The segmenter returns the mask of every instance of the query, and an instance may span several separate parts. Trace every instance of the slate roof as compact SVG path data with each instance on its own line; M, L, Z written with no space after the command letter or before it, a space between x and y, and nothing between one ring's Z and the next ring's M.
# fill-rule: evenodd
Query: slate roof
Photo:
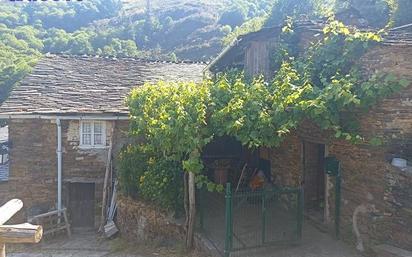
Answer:
M118 59L112 58L77 56L48 55L39 61L30 74L26 76L10 95L0 108L0 114L4 115L19 114L41 114L45 115L60 114L108 114L127 115L128 111L124 103L125 98L133 87L142 85L146 82L156 82L160 80L175 81L201 81L205 64L199 63L185 63L153 62L128 58L122 58Z

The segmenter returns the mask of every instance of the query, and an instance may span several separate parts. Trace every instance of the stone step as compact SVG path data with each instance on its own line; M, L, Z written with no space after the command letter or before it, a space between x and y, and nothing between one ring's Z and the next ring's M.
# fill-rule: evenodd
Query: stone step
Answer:
M373 249L377 255L377 257L412 257L412 252L386 244L381 244L383 245L378 245L374 247L373 248Z

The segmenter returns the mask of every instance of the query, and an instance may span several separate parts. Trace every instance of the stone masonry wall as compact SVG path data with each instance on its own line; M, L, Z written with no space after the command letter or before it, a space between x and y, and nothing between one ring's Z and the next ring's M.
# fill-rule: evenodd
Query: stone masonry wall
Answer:
M161 241L170 241L183 240L185 234L183 226L176 224L174 218L152 204L150 204L140 200L136 200L120 196L118 200L118 211L116 221L120 231L121 236L131 242Z
M393 157L401 157L412 161L412 86L379 102L367 112L358 112L356 116L359 120L361 133L366 139L379 138L384 142L382 146L373 146L365 144L355 145L345 141L335 140L333 136L321 131L309 121L304 122L278 149L272 150L272 170L278 181L287 185L299 183L302 172L302 164L301 149L302 139L326 144L328 155L334 155L341 161L343 181L342 188L342 235L345 240L352 243L359 248L359 242L353 231L353 217L357 209L358 228L366 249L374 244L387 243L410 250L412 249L412 173L395 168L389 163ZM400 77L404 77L412 81L412 48L396 46L381 46L372 49L363 59L365 71L371 73L382 71L392 73ZM329 220L333 225L334 201L334 188L333 180L329 180Z
M56 155L57 139L57 127L54 120L24 119L14 119L9 121L9 136L11 144L10 151L10 179L7 185L7 194L2 194L4 186L0 184L0 202L7 201L4 199L17 198L22 199L25 207L20 216L20 220L28 216L48 211L55 208L57 193L57 159ZM96 214L98 214L102 195L102 191L108 147L101 149L80 149L79 144L79 121L70 120L62 120L63 157L63 204L68 207L68 185L73 182L84 183L95 183ZM116 121L114 132L114 138L113 157L117 156L122 146L127 140L128 121ZM112 136L111 129L113 122L108 121L106 126L107 142L107 147Z

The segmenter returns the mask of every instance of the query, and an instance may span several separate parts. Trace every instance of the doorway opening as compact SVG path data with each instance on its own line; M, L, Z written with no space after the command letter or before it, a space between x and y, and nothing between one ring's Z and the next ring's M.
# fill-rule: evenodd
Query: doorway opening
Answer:
M325 145L323 144L316 143L305 141L303 143L303 186L304 190L305 210L305 214L310 218L316 221L323 223L325 219L325 195L326 191L325 176L324 167Z
M75 228L93 228L95 224L95 183L71 183L69 187L69 214L71 221L71 226Z

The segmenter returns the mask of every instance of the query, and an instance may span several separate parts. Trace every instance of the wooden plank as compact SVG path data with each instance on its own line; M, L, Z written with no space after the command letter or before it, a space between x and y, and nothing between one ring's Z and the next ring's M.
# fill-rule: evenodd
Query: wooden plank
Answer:
M53 211L38 215L34 216L29 219L29 222L31 222L35 220L39 220L43 218L50 217L56 215L61 214L65 212L66 212L66 208L61 209L63 210L57 210ZM58 218L57 216L56 219Z
M27 223L23 224L15 225L0 225L0 242L5 243L37 243L41 240L43 233L42 227L38 225L34 225Z
M21 200L17 199L13 199L8 202L1 207L0 208L0 225L2 225L5 223L20 210L21 210L23 206L23 202Z

